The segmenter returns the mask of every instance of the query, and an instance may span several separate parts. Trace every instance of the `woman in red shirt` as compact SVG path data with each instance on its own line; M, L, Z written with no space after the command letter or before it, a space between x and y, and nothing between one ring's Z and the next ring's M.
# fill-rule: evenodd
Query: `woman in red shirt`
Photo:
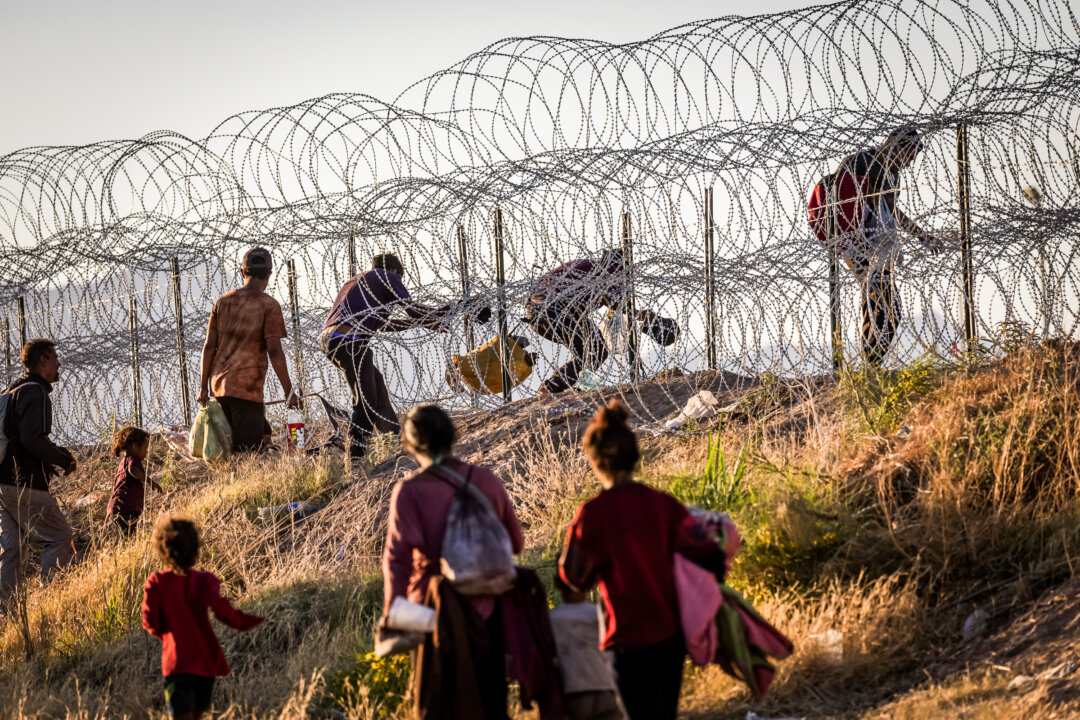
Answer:
M153 573L146 582L142 610L143 627L162 641L162 670L168 714L178 720L198 720L210 707L215 677L227 675L230 669L209 620L208 611L213 613L218 620L236 630L249 630L262 622L263 618L238 611L220 592L220 580L212 573L194 569L200 543L197 529L191 520L173 518L161 523L155 531L154 547L166 570Z
M440 573L441 552L451 503L459 487L440 474L435 466L447 467L479 489L490 501L510 538L513 554L519 554L523 548L522 530L501 479L488 468L463 462L451 455L457 431L447 413L436 405L423 405L412 409L406 417L402 430L402 443L406 451L420 463L421 469L416 475L396 485L391 496L389 525L383 558L385 617L395 597L400 596L417 603L424 603L430 580ZM507 719L507 686L505 660L502 648L502 627L495 597L471 596L469 600L484 620L492 650L483 658L474 658L475 672L485 713L484 720Z
M583 592L598 584L605 618L601 648L612 654L617 684L630 720L672 720L676 717L686 651L680 627L672 558L677 552L724 579L725 553L698 527L684 506L674 497L633 480L640 455L634 433L627 424L628 410L616 399L606 406L599 409L585 432L583 448L603 488L597 496L581 505L570 527L559 567L560 576L571 586Z

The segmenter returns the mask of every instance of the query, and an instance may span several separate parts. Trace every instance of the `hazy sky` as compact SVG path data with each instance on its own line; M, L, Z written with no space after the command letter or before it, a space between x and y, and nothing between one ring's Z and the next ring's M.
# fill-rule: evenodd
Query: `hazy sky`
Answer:
M691 0L628 3L611 0L548 0L526 3L503 0L467 0L459 2L347 2L343 0L224 0L169 3L151 0L40 1L0 0L0 154L31 145L83 144L105 139L134 138L163 128L194 137L204 136L221 120L238 111L290 104L330 92L361 92L389 101L409 84L506 36L542 35L594 38L617 43L638 40L684 22L733 14L766 13L812 4L803 0L758 0L754 2Z

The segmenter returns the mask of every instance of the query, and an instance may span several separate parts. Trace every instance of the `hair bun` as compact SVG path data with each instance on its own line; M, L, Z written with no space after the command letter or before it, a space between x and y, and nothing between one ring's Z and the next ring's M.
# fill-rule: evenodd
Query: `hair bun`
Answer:
M628 409L620 400L613 398L606 405L602 407L598 413L600 421L605 425L610 426L615 426L620 425L625 427L628 425L629 415Z

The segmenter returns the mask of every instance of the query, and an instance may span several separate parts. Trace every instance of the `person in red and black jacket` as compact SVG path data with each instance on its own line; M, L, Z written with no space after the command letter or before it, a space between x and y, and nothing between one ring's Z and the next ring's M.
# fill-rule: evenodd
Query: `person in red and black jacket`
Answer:
M47 582L55 570L69 563L73 557L72 532L56 500L49 492L49 479L59 468L70 474L77 467L73 453L51 442L52 406L50 395L53 385L59 378L60 363L54 341L35 338L22 348L21 359L26 373L3 392L8 398L3 431L8 440L3 461L0 465L0 604L6 603L17 585L23 542L27 538L42 545L41 582Z
M891 134L881 146L856 152L842 160L834 177L837 202L836 224L840 251L846 263L860 282L861 292L863 351L868 362L879 366L893 342L902 316L892 270L903 262L899 231L904 231L922 242L931 253L940 251L942 243L936 236L921 227L897 206L899 191L898 173L911 165L923 146L921 136L913 129L901 129Z
M220 580L212 573L193 569L198 557L200 542L198 530L192 521L180 518L163 520L155 530L154 547L166 570L153 573L145 583L142 610L142 624L147 631L162 641L161 663L168 714L178 720L197 720L211 707L214 678L227 675L230 669L207 615L211 611L218 620L236 630L250 630L263 622L264 618L237 610L220 592Z
M552 374L539 389L542 394L556 394L572 388L583 369L597 370L606 359L609 351L600 331L588 316L597 307L617 308L624 300L623 250L615 248L605 250L597 260L579 259L564 263L538 278L525 305L524 321L539 335L545 339L568 347L571 351L571 359ZM658 316L649 309L637 311L637 320L644 322L656 320Z
M607 405L599 409L585 432L583 448L604 490L580 506L568 532L565 547L559 563L559 574L567 584L583 593L598 584L603 606L604 633L599 646L612 654L617 685L630 720L663 720L676 717L686 650L681 630L673 567L675 552L713 572L721 582L725 572L725 553L695 522L685 507L674 497L632 479L640 456L635 435L628 425L628 410L616 399Z

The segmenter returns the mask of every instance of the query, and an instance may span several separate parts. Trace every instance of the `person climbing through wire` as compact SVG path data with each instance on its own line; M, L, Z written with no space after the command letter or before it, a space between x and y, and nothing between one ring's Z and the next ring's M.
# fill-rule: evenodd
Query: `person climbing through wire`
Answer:
M572 388L583 370L595 371L602 365L610 352L599 329L588 315L597 307L622 308L624 301L624 283L623 250L609 247L596 259L577 259L561 264L537 280L525 305L525 322L541 337L570 348L572 358L544 382L539 391L543 394L556 394ZM651 310L645 309L636 312L636 319L642 322L659 323L662 319Z
M894 341L902 315L892 271L903 261L900 230L920 240L932 254L942 249L941 240L920 226L897 206L899 191L899 172L911 165L924 146L920 135L915 129L903 128L890 134L881 146L858 151L844 158L835 173L823 179L814 189L810 202L810 221L816 235L823 243L835 243L840 255L859 282L861 296L863 355L868 363L879 366Z
M352 396L353 407L349 432L350 456L355 459L365 456L369 437L376 431L398 433L400 429L397 413L392 404L384 378L373 362L372 340L378 332L398 332L420 327L438 331L445 329L444 321L453 309L452 303L433 309L413 301L403 281L405 273L402 263L395 254L385 253L374 256L371 270L362 272L345 283L338 293L325 322L322 337L322 348L327 358L343 371ZM390 317L397 306L404 310L407 317Z

